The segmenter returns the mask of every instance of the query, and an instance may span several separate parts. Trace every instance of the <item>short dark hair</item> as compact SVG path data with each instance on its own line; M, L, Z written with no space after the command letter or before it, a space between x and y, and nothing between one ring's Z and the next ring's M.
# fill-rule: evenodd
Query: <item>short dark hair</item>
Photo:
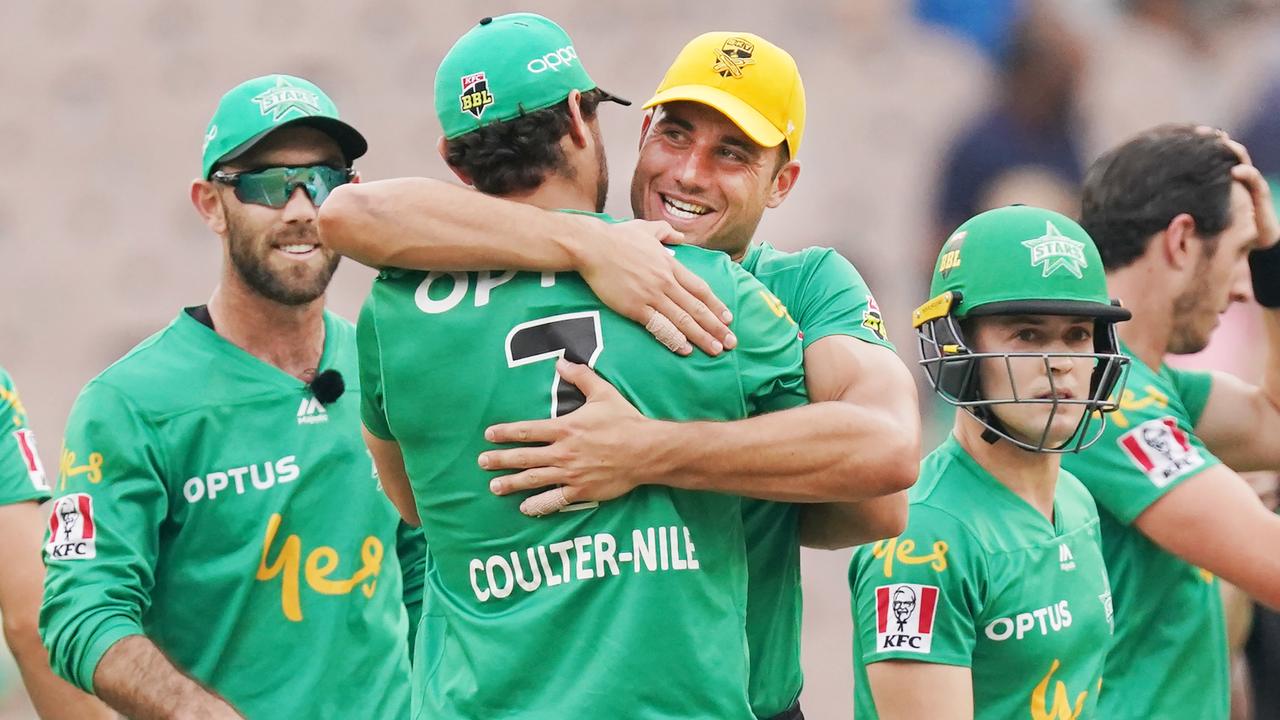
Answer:
M1197 233L1206 240L1206 252L1213 253L1219 235L1230 223L1231 169L1241 162L1235 153L1216 135L1189 124L1168 124L1151 129L1103 155L1087 171L1083 186L1081 224L1094 240L1107 270L1123 268L1145 253L1151 237L1165 228L1178 214L1187 213L1194 219Z
M533 190L540 186L548 173L565 170L566 160L560 142L571 126L567 99L553 106L534 111L506 121L489 124L476 130L446 141L446 163L468 174L475 188L485 193L499 195ZM598 88L581 93L580 107L584 118L594 118L598 106L605 96Z

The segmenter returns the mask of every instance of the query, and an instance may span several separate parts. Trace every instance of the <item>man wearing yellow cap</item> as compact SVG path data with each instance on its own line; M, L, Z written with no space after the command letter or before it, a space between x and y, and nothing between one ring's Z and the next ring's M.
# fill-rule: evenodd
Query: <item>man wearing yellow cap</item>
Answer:
M671 423L646 419L613 390L591 394L582 408L559 418L494 426L485 431L489 441L550 443L551 451L532 455L520 449L484 452L481 467L516 471L493 484L494 493L565 492L578 501L615 496L619 485L658 484L745 496L750 581L747 620L752 669L750 696L757 718L798 718L800 595L798 546L841 547L898 534L906 522L905 489L914 482L918 467L919 425L913 381L886 338L880 311L855 269L835 251L816 247L789 254L750 240L765 209L783 203L799 176L798 152L804 128L804 90L794 60L784 50L753 34L720 32L701 35L685 46L648 104L632 191L633 210L643 219L667 222L684 241L727 252L766 285L776 314L792 316L804 334L804 362L811 405L735 422ZM608 305L643 323L633 309L680 282L670 267L670 256L641 233L624 238L576 218L546 213L427 179L401 179L341 188L323 207L319 220L324 243L368 265L443 269L496 267L579 271ZM695 334L711 325L677 316L675 324L705 351L720 350Z

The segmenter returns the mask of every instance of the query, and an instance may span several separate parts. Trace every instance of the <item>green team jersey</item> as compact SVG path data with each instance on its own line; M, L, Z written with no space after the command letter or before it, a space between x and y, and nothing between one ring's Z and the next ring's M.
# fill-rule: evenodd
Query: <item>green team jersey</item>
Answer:
M713 359L700 352L681 358L657 344L643 328L609 311L574 273L387 271L376 280L358 322L365 420L369 432L400 444L428 543L427 591L414 668L415 717L545 720L569 718L750 719L745 631L746 563L740 497L646 484L612 501L574 505L545 518L527 518L517 509L523 497L497 497L487 487L494 473L479 469L476 456L494 446L483 439L483 430L493 423L561 416L581 405L584 397L555 373L558 356L592 366L647 417L675 420L729 420L805 402L800 344L795 326L761 284L721 253L677 246L675 257L706 280L734 314L738 348Z
M908 527L899 537L856 549L850 567L854 627L855 715L859 720L878 718L867 676L867 664L888 660L904 660L970 667L975 720L1055 720L1114 716L1096 712L1104 662L1112 637L1112 603L1099 537L1099 519L1095 503L1083 485L1067 471L1061 471L1055 491L1053 523L984 470L951 436L922 462L920 481L911 489Z
M1105 718L1159 718L1163 720L1225 720L1229 713L1229 667L1224 613L1217 578L1157 546L1131 524L1146 508L1188 479L1220 463L1193 433L1211 391L1210 374L1177 370L1164 365L1153 371L1127 348L1121 348L1133 361L1118 411L1109 414L1106 432L1096 444L1077 455L1065 455L1063 462L1086 485L1097 500L1102 520L1104 553L1115 592L1117 620L1115 644L1108 658L1100 710Z
M754 713L761 718L768 718L787 710L797 700L803 682L800 653L802 611L798 505L746 498L743 503L749 565L747 629L751 653L750 694ZM752 243L742 260L741 266L763 283L799 325L804 347L827 336L844 335L891 349L880 310L862 277L850 262L833 249L812 247L793 253L780 251L765 242Z
M322 369L337 369L349 386L337 401L322 406L300 380L238 348L184 311L168 327L146 340L90 382L77 399L68 422L45 552L47 575L40 627L56 673L91 692L95 668L110 646L128 635L145 634L181 669L226 698L248 718L408 718L409 707L408 632L398 547L399 517L378 486L360 434L355 337L352 324L326 312Z
M45 474L37 452L34 435L27 425L27 414L12 379L4 369L0 367L0 505L29 501L41 502L50 496Z

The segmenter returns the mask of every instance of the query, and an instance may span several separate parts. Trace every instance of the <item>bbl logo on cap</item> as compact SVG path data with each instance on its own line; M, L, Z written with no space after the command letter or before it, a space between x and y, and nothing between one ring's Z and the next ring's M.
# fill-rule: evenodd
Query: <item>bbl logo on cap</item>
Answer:
M715 52L715 62L713 69L721 76L727 78L741 78L743 67L756 63L753 58L754 44L743 38L736 37L726 40L722 47Z
M319 97L313 92L293 86L283 77L278 77L276 86L254 97L253 101L258 104L262 115L273 114L272 122L279 122L292 111L307 117L321 112Z
M494 95L489 91L484 71L461 77L462 92L459 97L461 111L469 113L477 119L481 118L487 107L495 103Z
M960 252L968 231L958 231L949 238L944 245L938 268L940 274L943 278L947 278L949 274L961 265Z

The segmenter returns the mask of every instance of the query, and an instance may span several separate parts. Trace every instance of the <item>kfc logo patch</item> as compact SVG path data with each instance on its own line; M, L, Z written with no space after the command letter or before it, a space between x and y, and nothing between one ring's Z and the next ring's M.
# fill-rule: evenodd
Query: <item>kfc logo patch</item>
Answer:
M1191 445L1187 436L1179 427L1174 417L1166 417L1142 423L1120 437L1118 441L1123 450L1157 487L1164 487L1175 479L1204 464L1204 460L1198 450Z
M462 90L459 99L461 111L471 114L477 120L481 118L487 108L497 102L489 88L485 72L477 72L460 78Z
M34 433L29 429L24 429L15 430L13 434L17 442L20 454L22 458L30 480L37 491L50 491L43 467L37 452Z
M46 550L48 560L91 559L96 556L95 542L96 534L96 527L93 515L91 496L83 492L64 496L55 502L49 520L50 535Z
M934 618L939 589L934 586L910 584L879 586L876 590L877 625L876 646L877 652L898 651L926 654L930 652Z

